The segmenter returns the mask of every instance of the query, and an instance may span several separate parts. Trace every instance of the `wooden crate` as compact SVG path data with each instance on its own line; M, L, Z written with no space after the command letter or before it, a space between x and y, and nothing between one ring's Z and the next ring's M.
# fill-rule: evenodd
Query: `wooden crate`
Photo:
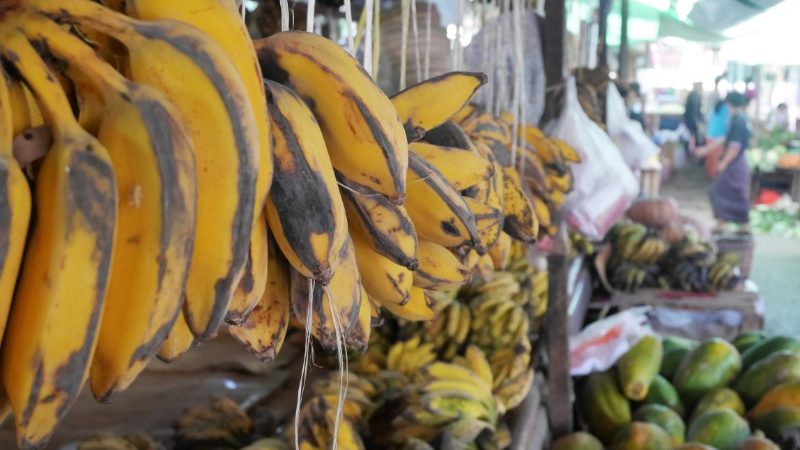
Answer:
M764 324L763 312L764 306L763 298L753 289L739 291L702 293L651 289L644 289L634 293L614 292L609 300L592 302L592 307L601 309L601 316L607 314L612 308L622 310L639 306L649 306L653 308L651 312L651 323L656 330L664 334L677 335L699 339L714 337L731 338L744 331L762 329ZM673 324L664 324L664 318L673 318ZM683 327L676 318L687 321Z

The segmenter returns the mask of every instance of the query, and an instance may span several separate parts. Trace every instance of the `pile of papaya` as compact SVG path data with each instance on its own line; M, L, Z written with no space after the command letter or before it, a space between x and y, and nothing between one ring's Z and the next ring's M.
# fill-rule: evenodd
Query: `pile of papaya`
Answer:
M562 436L553 443L552 450L800 450L800 339L784 336L769 336L759 330L742 333L731 341L715 338L701 342L685 338L646 336L637 343L607 371L593 373L576 381L577 407L584 431Z

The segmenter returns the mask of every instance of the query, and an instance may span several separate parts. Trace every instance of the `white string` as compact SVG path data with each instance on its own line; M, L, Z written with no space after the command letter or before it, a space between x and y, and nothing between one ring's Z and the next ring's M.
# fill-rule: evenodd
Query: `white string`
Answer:
M247 10L245 6L245 3L247 3L243 0L241 4L241 18L243 22L246 22L246 16Z
M424 73L424 79L428 79L430 76L430 67L431 39L431 29L432 15L433 1L429 1L428 4L426 22L426 46L425 50Z
M364 67L367 73L372 74L372 69L373 63L372 59L373 45L372 29L373 23L373 14L374 0L365 0L364 10L363 14L366 15L365 21L366 21L364 37L364 50L363 55Z
M312 33L314 32L315 14L315 0L308 0L307 7L306 27L306 31Z
M343 410L347 387L345 386L348 370L345 369L346 366L343 347L344 335L341 324L339 314L335 305L332 292L327 285L322 288L327 296L334 329L337 351L337 357L339 368L339 392L337 400L337 405L334 422L334 427L332 441L332 450L336 450L338 443L338 435L340 420Z
M299 383L296 403L295 420L295 434L294 438L295 442L295 450L299 450L300 416L302 399L306 384L309 366L309 356L311 351L311 329L313 325L312 317L313 303L314 279L308 279L308 299L306 307L305 336L303 363Z
M350 0L344 0L345 8L345 14L347 29L347 36L348 50L351 55L355 55L354 35L353 30L351 2Z
M411 15L413 16L412 21L412 28L414 39L415 60L416 66L417 83L420 83L422 80L422 71L421 64L420 47L418 27L418 21L416 5L416 0L411 0Z
M410 5L410 0L402 0L401 5L401 51L400 70L399 89L403 91L406 87L407 51L408 32Z
M281 31L289 31L289 9L288 0L279 0L281 12Z

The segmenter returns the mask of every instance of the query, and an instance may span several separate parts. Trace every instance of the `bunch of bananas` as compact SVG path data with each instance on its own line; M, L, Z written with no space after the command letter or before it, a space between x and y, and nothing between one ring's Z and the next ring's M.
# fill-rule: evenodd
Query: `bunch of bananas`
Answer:
M735 254L718 254L712 243L701 241L694 237L689 236L670 246L657 232L638 223L618 223L610 231L607 237L611 247L611 255L606 270L607 279L615 289L631 292L644 288L672 289L699 292L730 290L735 289L741 281L740 262Z
M77 450L163 450L166 448L155 442L148 436L137 433L121 436L108 433L100 433L81 442L77 445Z
M569 231L570 249L572 253L572 256L583 255L591 255L595 253L595 247L593 242L588 239L586 235L576 231Z
M566 196L572 189L574 180L569 164L580 163L581 159L577 152L563 141L546 137L538 127L527 124L518 124L517 141L516 147L513 128L514 116L507 112L502 113L500 117L496 117L474 105L468 105L454 118L476 145L490 148L502 167L518 167L520 177L524 185L523 192L531 198L540 226L540 235L554 235L557 226L551 222L551 217L563 204Z
M216 335L223 322L230 324L230 333L258 358L270 362L281 349L292 313L329 352L347 346L364 352L373 323L385 311L406 321L428 321L437 314L429 292L459 288L475 271L487 280L515 238L530 243L550 227L546 203L568 191L572 181L565 161L577 161L575 153L526 126L521 133L540 139L526 144L526 155L540 154L547 190L529 191L530 173L524 177L509 160L508 123L501 121L503 146L472 140L452 121L486 80L484 74L456 72L433 78L388 97L345 50L323 37L303 32L284 32L253 42L230 0L181 1L131 0L104 5L87 0L21 0L4 5L0 22L0 119L0 169L5 183L0 193L9 211L0 274L0 328L5 328L1 351L3 384L15 418L20 447L44 446L88 379L95 398L106 401L127 388L155 355L168 362ZM33 168L32 189L12 153L13 136L41 124L53 131L53 145Z

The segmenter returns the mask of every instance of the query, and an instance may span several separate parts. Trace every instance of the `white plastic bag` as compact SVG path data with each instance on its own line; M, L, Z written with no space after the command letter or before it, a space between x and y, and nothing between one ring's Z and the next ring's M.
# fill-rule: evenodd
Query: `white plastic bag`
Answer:
M592 122L582 109L578 101L574 77L566 81L566 91L564 107L560 117L546 126L546 134L564 140L580 154L583 162L572 166L575 182L573 191L568 197L565 206L568 221L573 228L593 239L602 239L615 221L621 217L639 193L639 183L622 157L618 148L605 131Z
M634 171L640 170L644 162L654 155L658 154L660 150L644 132L640 123L629 118L624 100L613 83L609 83L607 88L606 103L606 124L608 133L617 145L625 162Z
M571 375L576 376L586 375L593 372L606 370L613 366L619 358L644 337L655 334L649 324L647 314L651 307L644 306L626 310L589 325L570 341L570 369Z

